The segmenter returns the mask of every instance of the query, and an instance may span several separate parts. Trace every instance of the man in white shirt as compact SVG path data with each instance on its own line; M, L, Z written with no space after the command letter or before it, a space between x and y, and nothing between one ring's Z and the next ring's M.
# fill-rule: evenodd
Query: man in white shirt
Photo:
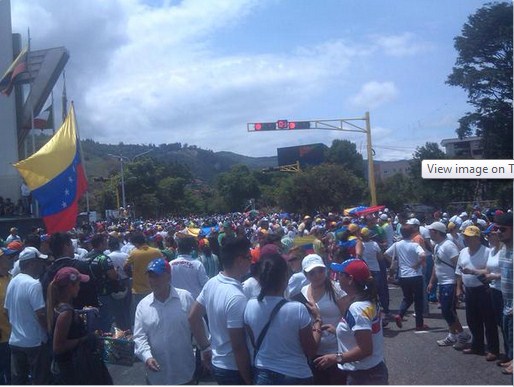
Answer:
M193 306L189 319L194 337L200 348L204 365L212 368L214 378L218 384L252 384L250 359L245 336L244 323L244 312L247 302L247 298L243 292L241 278L248 273L251 261L250 246L250 241L243 237L226 239L222 248L220 257L224 270L207 282ZM207 315L212 339L212 344L208 340L205 333L202 316Z
M171 268L168 262L163 258L156 258L150 262L147 268L148 279L152 292L140 301L136 310L134 331L135 353L146 365L147 384L158 385L192 384L195 367L195 360L188 316L194 300L188 291L174 288L171 284Z
M429 283L427 287L427 292L432 291L437 283L439 290L439 301L441 305L441 312L449 327L449 333L446 338L437 341L438 346L454 346L455 349L464 349L467 345L471 338L469 334L465 333L457 316L455 300L456 286L456 279L455 270L459 254L459 250L455 244L446 237L446 226L440 222L434 222L426 228L429 230L431 239L434 243L433 249L434 265Z
M204 266L198 259L193 258L192 254L197 248L197 242L194 237L185 235L177 237L178 254L177 258L171 261L171 265L173 273L171 281L174 287L188 290L192 295L195 300L200 293L200 292L209 279Z
M45 306L41 284L38 279L44 270L44 261L49 256L41 254L35 247L27 247L20 253L19 260L21 272L11 280L7 288L4 307L8 314L9 321L11 325L11 334L9 340L9 344L11 351L11 383L17 385L29 384L29 372L31 376L32 384L41 385L49 384L50 378L50 354L48 345L47 328Z

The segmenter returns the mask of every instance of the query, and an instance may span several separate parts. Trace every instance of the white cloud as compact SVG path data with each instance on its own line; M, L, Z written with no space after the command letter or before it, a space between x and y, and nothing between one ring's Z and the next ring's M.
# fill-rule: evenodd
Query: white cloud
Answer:
M375 43L379 48L383 50L386 55L397 57L401 57L413 55L431 50L434 47L428 42L421 41L417 36L412 33L407 32L399 35L374 36Z
M398 91L394 83L389 81L385 82L371 81L363 85L357 94L350 98L350 102L355 106L370 109L378 108L379 106L392 101L398 96Z

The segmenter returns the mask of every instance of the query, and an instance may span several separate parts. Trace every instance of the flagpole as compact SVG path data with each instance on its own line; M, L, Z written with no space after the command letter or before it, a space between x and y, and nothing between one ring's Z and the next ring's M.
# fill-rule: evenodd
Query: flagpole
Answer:
M29 73L31 80L29 86L30 88L29 93L31 100L31 128L32 150L32 155L36 152L35 148L34 121L34 114L33 99L31 94L33 85L33 78L28 65L27 70ZM28 47L27 54L27 63L29 63L30 56L31 50L31 46L30 27L27 30ZM34 215L39 217L39 204L37 200L35 202L35 208Z
M79 128L77 122L76 116L74 113L74 121L76 133L76 135L79 147L82 167L84 171L84 176L86 180L87 183L88 181L87 176L87 172L84 157L84 153L82 147L80 136ZM86 207L87 211L88 221L89 222L90 205L89 200L89 184L88 182L87 187L85 194L86 198ZM71 103L73 111L75 111L74 104L73 100Z
M67 102L66 85L66 81L65 70L63 70L63 83L62 102L62 122L64 122L67 116Z
M55 131L54 110L54 94L52 89L51 96L51 109L50 114L52 126L52 134L55 135Z

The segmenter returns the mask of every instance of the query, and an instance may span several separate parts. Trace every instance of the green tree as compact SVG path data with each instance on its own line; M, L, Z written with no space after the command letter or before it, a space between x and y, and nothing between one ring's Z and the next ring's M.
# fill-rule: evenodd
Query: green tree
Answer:
M217 183L217 188L220 194L223 198L225 202L232 211L242 211L245 202L250 199L260 197L260 191L258 183L256 179L247 166L241 165L235 165L230 171L219 175Z
M396 173L383 181L377 183L377 195L380 199L380 203L391 209L398 211L403 209L404 204L417 201L417 199L411 178L400 173Z
M361 203L368 198L368 194L365 181L355 175L343 166L332 164L324 164L308 169L304 172L292 175L282 181L279 191L278 197L280 207L286 211L293 212L299 211L307 213L318 211L340 211L346 207Z
M364 178L364 164L362 155L357 151L355 143L347 140L341 140L335 139L332 143L331 147L326 150L326 160L328 163L332 163L340 165L344 167L358 177Z
M456 130L460 138L475 134L483 137L484 156L488 158L511 159L513 155L512 143L513 139L512 93L513 75L513 7L512 3L501 2L488 4L469 17L462 30L462 35L455 38L455 47L458 52L458 56L452 72L448 78L447 83L453 86L460 86L468 92L468 102L475 108L474 112L469 112L459 120L460 127Z

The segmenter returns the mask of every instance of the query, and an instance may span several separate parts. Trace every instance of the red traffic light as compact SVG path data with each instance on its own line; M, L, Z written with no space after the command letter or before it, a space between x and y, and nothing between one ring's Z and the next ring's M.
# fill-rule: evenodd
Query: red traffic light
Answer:
M294 122L289 122L289 129L310 129L310 121L298 121L296 122L292 121Z
M267 122L269 123L254 123L254 127L255 131L265 131L276 130L276 123L271 123Z

